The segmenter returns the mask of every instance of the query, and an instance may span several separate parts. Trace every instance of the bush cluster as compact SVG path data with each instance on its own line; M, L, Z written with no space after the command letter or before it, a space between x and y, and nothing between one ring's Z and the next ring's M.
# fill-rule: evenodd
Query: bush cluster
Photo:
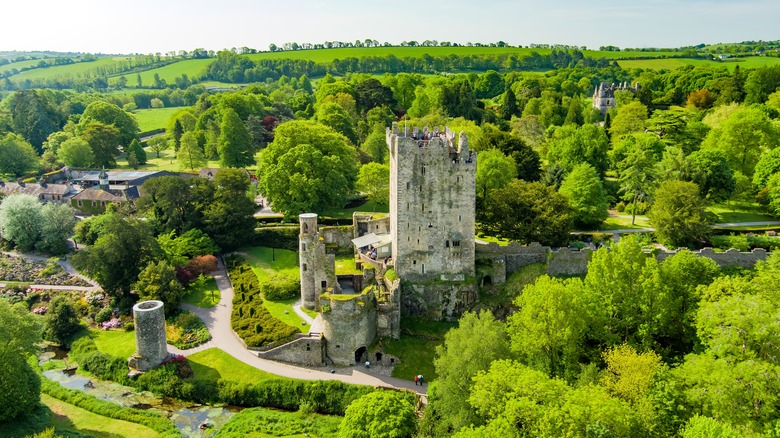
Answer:
M285 249L292 251L297 251L299 243L299 227L266 227L256 229L254 235L254 242L255 244L264 246Z
M749 251L756 248L762 248L768 251L775 251L780 249L780 238L775 237L763 236L733 235L727 236L713 236L709 239L713 247L725 250L733 248L743 251Z
M299 278L278 274L273 274L260 284L261 290L263 298L272 301L286 300L296 298L300 293L300 280Z
M193 313L185 311L183 311L171 319L166 324L166 336L169 343L182 350L196 347L210 340L211 335L202 320Z
M233 257L225 261L234 290L233 309L231 317L231 325L234 331L238 334L248 347L271 347L286 342L298 332L298 328L290 326L271 315L263 305L263 300L259 281L249 265L241 257Z

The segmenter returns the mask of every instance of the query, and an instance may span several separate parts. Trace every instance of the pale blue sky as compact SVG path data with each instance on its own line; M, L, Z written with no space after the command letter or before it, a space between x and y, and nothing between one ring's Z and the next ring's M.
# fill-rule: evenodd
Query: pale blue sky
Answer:
M780 0L626 0L622 1L454 0L409 1L309 0L266 1L234 0L209 1L201 0L12 0L0 8L0 50L47 50L115 53L150 53L201 47L214 50L245 46L267 50L269 43L343 41L369 38L396 43L406 40L433 40L463 43L504 41L513 45L537 43L584 45L594 49L606 44L622 47L675 47L692 44L780 39L776 22L780 11Z

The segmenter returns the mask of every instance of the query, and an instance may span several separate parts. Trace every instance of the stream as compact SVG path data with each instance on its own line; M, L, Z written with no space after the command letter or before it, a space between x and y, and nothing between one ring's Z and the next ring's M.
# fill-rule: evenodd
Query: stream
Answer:
M194 403L189 403L169 398L160 398L147 391L139 391L134 388L121 385L116 383L78 374L73 371L66 371L59 368L42 372L45 377L60 384L66 388L78 390L104 400L114 402L126 407L152 410L170 419L182 433L185 437L202 438L213 437L216 433L235 413L239 412L242 408L230 406L223 406L219 407ZM41 355L41 361L44 362L52 358L64 358L60 352L52 352ZM198 428L205 420L211 427L204 429Z

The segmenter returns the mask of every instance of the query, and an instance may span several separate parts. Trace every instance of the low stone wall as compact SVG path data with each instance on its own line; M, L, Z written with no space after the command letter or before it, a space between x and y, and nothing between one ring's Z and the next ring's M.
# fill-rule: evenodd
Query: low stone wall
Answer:
M265 359L274 360L294 364L308 366L320 366L324 365L324 342L321 334L315 335L299 334L293 341L267 351L258 352L258 356Z
M353 250L353 245L351 241L353 238L353 226L322 226L319 231L324 240L325 244L329 246L336 246L340 250Z
M710 248L704 248L701 250L691 252L697 256L709 258L716 262L721 267L730 267L753 268L758 261L762 261L766 259L770 253L761 248L754 249L750 252L742 252L733 248L723 252L717 252ZM673 251L663 251L656 254L656 258L661 261L676 254L679 250Z
M589 249L577 250L570 250L566 248L562 248L556 251L550 251L547 260L547 274L551 276L576 276L581 275L587 272L587 266L593 252Z

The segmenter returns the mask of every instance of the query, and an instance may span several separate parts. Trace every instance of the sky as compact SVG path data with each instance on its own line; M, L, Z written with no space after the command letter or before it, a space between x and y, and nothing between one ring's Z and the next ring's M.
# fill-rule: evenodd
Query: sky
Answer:
M161 53L198 48L214 50L244 46L266 51L272 42L279 46L286 42L313 43L372 39L397 44L405 40L495 43L500 40L512 45L557 44L584 46L593 49L606 45L637 48L648 47L679 47L688 45L780 39L776 22L780 9L779 0L557 0L479 0L403 0L378 2L370 0L254 0L129 0L12 0L0 8L0 50L41 50L104 53Z

